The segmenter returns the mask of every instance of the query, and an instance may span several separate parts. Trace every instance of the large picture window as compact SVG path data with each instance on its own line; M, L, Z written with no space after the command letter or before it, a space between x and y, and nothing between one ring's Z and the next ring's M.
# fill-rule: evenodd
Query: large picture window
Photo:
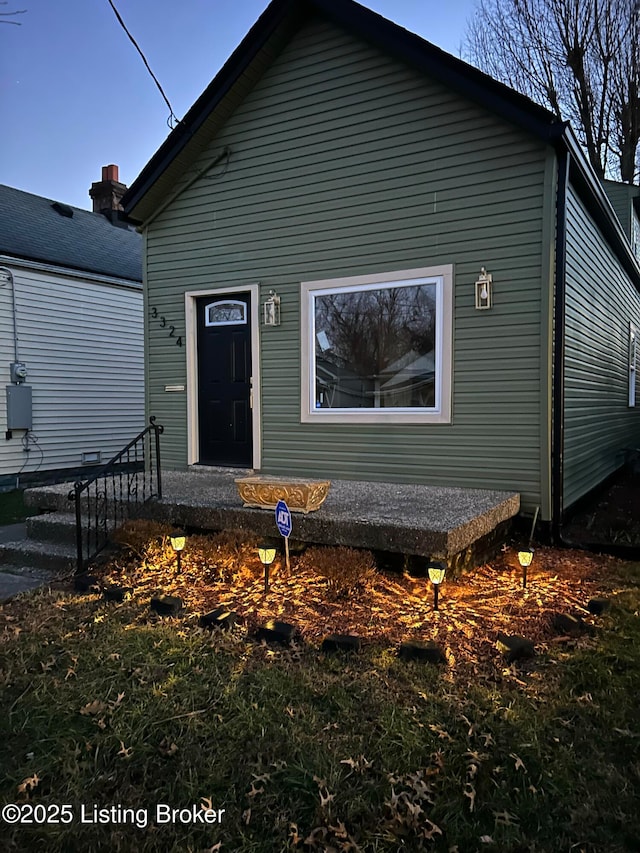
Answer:
M451 406L451 332L452 268L448 266L323 281L302 283L302 325L303 353L302 421L319 420L373 422L449 422Z

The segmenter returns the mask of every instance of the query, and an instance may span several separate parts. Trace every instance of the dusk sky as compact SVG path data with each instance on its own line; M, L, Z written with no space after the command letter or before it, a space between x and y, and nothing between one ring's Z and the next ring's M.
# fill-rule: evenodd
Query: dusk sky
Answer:
M0 101L2 124L0 139L0 183L79 207L90 208L88 190L92 182L100 180L101 166L114 163L120 167L120 180L129 186L168 134L168 109L137 52L121 28L107 0L9 0L0 6L0 11L28 10L5 20L19 21L22 26L0 23ZM181 119L269 3L262 0L115 0L116 7L140 46L173 107L174 114ZM454 54L459 56L467 22L472 15L476 0L364 0L366 6Z

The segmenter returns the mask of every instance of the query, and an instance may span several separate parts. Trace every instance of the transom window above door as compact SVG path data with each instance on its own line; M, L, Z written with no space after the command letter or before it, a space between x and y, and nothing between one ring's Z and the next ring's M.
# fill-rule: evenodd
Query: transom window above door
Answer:
M238 325L247 324L247 308L246 303L238 300L233 300L225 299L208 304L205 308L204 316L206 327L215 326Z
M451 416L452 266L444 266L302 283L302 421L366 422L449 423Z

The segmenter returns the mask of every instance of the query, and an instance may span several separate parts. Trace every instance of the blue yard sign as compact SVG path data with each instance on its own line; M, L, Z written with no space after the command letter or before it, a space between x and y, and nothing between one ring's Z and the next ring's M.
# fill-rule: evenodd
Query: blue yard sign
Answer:
M275 510L275 517L277 526L279 531L282 536L287 538L290 536L292 528L292 522L290 510L284 500L278 500Z
M280 533L285 538L285 563L288 571L290 568L289 543L289 538L292 528L292 522L291 513L285 501L280 499L276 504L275 513L276 524Z

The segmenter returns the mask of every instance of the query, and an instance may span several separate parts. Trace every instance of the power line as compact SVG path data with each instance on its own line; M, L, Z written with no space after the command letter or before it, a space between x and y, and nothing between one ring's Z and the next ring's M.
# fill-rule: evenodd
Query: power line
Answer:
M168 99L159 81L151 69L149 64L143 52L137 43L135 39L126 26L117 8L112 0L108 1L120 25L138 52L164 100L169 110L170 114L167 120L167 124L172 129L179 121L175 115Z
M10 17L16 15L25 14L27 10L23 9L24 10L18 10L6 12L0 12L0 17ZM0 20L0 23L11 24L21 26L21 22L17 21L9 20ZM7 0L3 0L0 5L4 6L8 5Z

